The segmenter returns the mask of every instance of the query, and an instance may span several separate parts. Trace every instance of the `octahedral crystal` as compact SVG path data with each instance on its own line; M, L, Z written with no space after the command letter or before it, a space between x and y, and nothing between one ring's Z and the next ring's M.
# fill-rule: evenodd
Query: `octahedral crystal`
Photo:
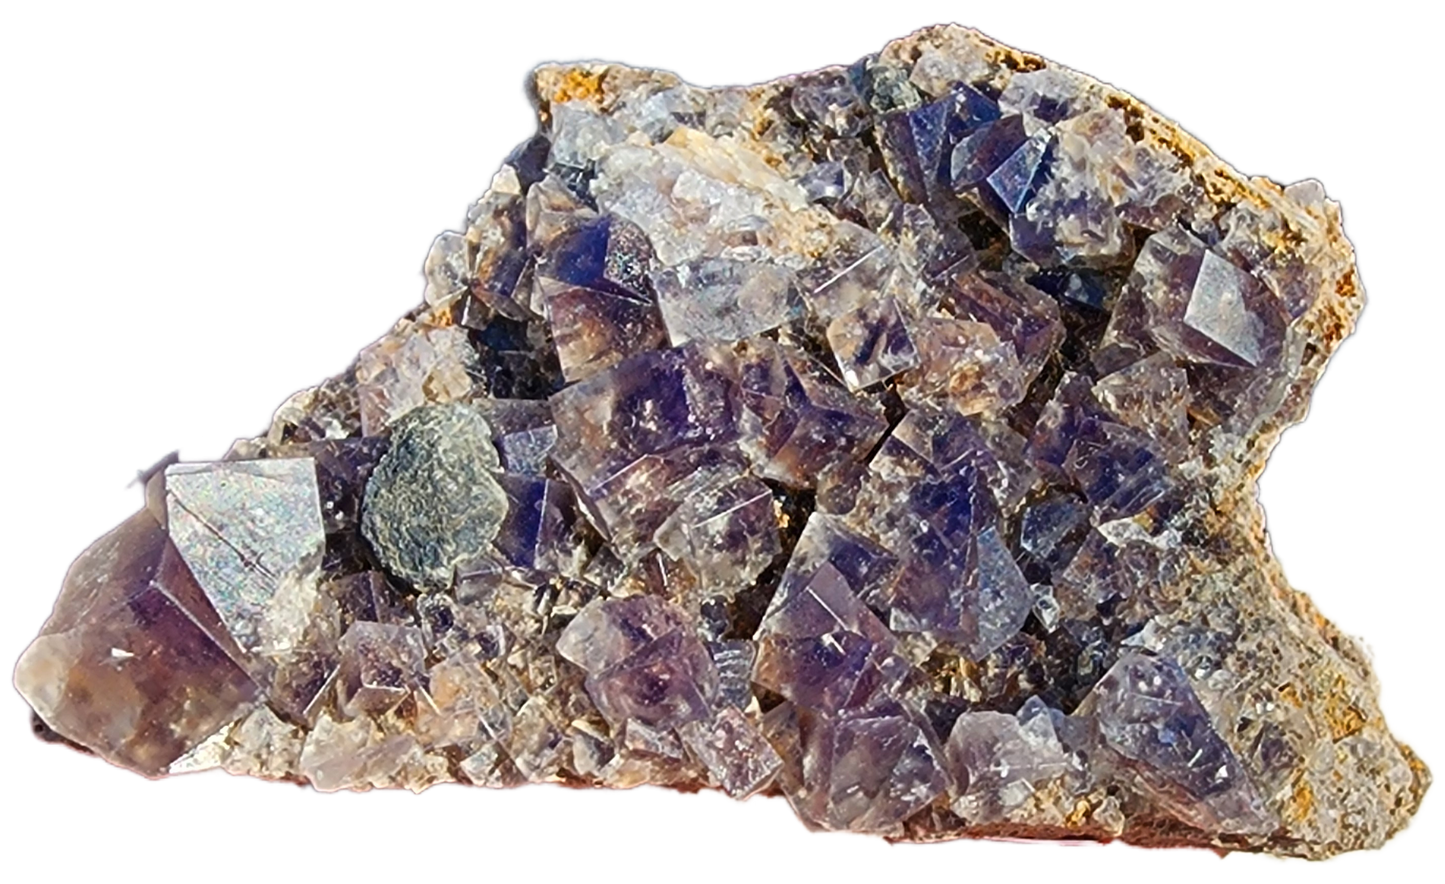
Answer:
M74 562L52 616L20 661L15 677L43 732L151 777L212 767L332 789L544 782L613 787L653 784L784 796L807 826L922 841L962 837L1084 838L1321 856L1381 844L1408 822L1430 781L1426 767L1384 727L1365 656L1285 583L1266 543L1253 483L1281 430L1302 417L1314 384L1363 303L1338 210L1317 184L1245 179L1139 102L1083 75L955 26L925 29L857 62L750 87L694 88L669 73L610 65L543 66L532 75L539 130L510 155L459 231L440 235L425 260L423 302L338 376L288 399L266 431L212 464L166 461L145 475L145 506Z

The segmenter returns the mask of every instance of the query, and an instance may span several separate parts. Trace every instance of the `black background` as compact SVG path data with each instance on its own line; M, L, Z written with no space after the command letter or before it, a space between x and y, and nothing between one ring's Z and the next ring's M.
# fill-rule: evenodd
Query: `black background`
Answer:
M13 509L20 517L9 596L9 647L19 649L42 619L66 561L137 502L119 491L135 469L178 444L196 455L216 455L236 433L253 432L284 393L334 370L415 298L417 269L432 236L459 221L505 150L529 131L531 116L516 93L517 76L535 57L580 51L672 65L691 79L754 79L835 59L848 62L926 19L872 10L844 30L837 6L789 24L756 7L702 10L705 20L634 8L627 22L508 7L552 19L526 28L419 8L403 21L216 22L175 37L176 22L120 20L77 43L56 39L52 61L27 75L17 94L16 139L27 159L12 170L12 219L20 224L10 264ZM1415 198L1409 85L1398 77L1406 57L1353 21L1307 33L1298 26L1204 25L1161 28L1150 15L1131 23L981 22L982 29L1165 105L1239 169L1288 183L1315 177L1344 207L1370 289L1382 302L1319 390L1310 420L1280 442L1260 489L1278 550L1341 618L1379 640L1401 727L1434 748L1432 670L1414 663L1435 624L1439 582L1412 528L1409 501L1438 498L1430 418L1401 405L1400 391L1431 397L1432 377L1405 366L1405 355L1433 345L1418 308L1439 289L1415 282L1426 253L1408 247L1401 231L1424 210ZM983 847L925 851L806 839L779 805L741 812L710 798L686 803L662 794L575 796L550 792L318 798L295 790L217 780L153 786L31 744L16 701L0 734L19 794L58 808L67 826L104 825L119 849L149 826L202 827L217 851L302 848L301 872L391 856L429 877L459 861L479 876L516 864L523 874L783 874L815 864L878 862L885 875L948 875L1005 859L1016 870L1203 870L1212 860ZM1430 848L1414 837L1382 862L1398 870Z

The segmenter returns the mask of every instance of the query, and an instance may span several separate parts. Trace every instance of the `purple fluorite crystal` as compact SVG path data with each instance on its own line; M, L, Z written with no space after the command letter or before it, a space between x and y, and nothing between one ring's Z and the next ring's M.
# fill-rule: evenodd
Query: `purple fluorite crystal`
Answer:
M437 783L714 786L735 797L781 793L807 826L924 841L963 836L1072 837L1319 855L1383 843L1418 806L1429 772L1384 726L1363 656L1285 585L1266 545L1252 484L1279 432L1302 415L1314 380L1361 306L1350 251L1318 186L1246 181L1139 103L1088 78L960 28L932 28L858 62L748 88L698 89L666 73L613 66L541 67L533 79L541 127L509 157L461 230L439 236L425 262L423 303L339 376L289 399L266 432L212 464L163 463L145 475L145 507L75 561L50 620L19 662L15 680L46 732L150 776L214 766L333 789Z

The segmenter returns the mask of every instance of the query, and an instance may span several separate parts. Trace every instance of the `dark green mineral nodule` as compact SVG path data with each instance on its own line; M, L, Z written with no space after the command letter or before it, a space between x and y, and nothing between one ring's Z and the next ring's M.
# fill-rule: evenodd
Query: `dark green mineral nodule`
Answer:
M448 588L457 567L486 553L497 534L508 506L505 494L492 474L501 466L488 426L478 409L464 402L418 406L395 422L391 430L391 445L368 479L362 509L361 531L385 570L419 587Z

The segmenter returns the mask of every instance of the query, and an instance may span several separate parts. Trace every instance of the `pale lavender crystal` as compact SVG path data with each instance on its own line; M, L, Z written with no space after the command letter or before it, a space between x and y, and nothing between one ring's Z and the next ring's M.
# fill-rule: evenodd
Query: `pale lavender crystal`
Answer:
M759 647L753 680L791 700L799 706L830 711L866 705L875 692L892 683L904 672L904 665L893 653L897 640L858 597L867 594L893 570L894 564L887 552L847 530L823 514L813 515L755 637Z
M586 492L598 488L641 457L662 455L683 448L729 443L737 437L732 402L732 383L709 351L695 347L641 355L587 381L562 390L551 401L560 436L556 457Z
M1266 355L1268 349L1278 344L1274 339L1276 330L1265 327L1272 317L1261 316L1251 309L1251 302L1258 302L1261 287L1257 281L1239 268L1212 252L1206 251L1203 255L1193 289L1183 317L1183 325L1203 336L1238 360L1249 366L1257 366Z
M682 761L687 753L680 733L697 720L690 720L674 728L653 726L641 718L630 718L619 723L620 739L618 743L622 756L631 760L645 760L671 767Z
M1276 248L1262 232L1277 236L1286 234L1288 223L1277 213L1262 214L1247 207L1235 206L1221 218L1223 237L1216 248L1236 265L1248 268L1279 298L1291 320L1299 318L1319 302L1322 292L1322 265L1327 254L1326 247L1319 243L1301 243L1298 250ZM1323 209L1329 202L1320 181L1305 179L1285 187L1285 192L1290 198L1316 210Z
M478 403L479 410L491 429L493 442L497 449L502 467L508 473L540 477L546 474L550 455L557 442L557 432L549 405L544 401L513 399L488 399Z
M1052 397L1042 410L1028 443L1028 452L1035 465L1048 476L1067 480L1064 470L1077 438L1097 435L1100 423L1109 422L1109 416L1094 395L1094 389L1087 376L1070 373L1060 379Z
M893 210L882 230L895 245L896 269L889 283L903 290L906 302L923 318L930 315L940 296L938 289L946 285L946 280L976 271L980 265L980 256L966 234L946 219L941 222L922 206L906 203Z
M554 776L564 762L567 747L565 735L558 723L554 721L547 702L540 697L531 697L526 700L512 719L512 729L504 744L510 764L524 781L543 782ZM496 771L505 784L507 774Z
M17 664L16 683L40 716L60 733L88 734L86 746L111 761L153 776L165 774L170 764L236 717L260 697L256 685L234 658L239 652L165 532L147 511L141 511L95 543L72 566L53 615Z
M1235 833L1268 833L1277 825L1227 743L1221 738L1178 663L1168 658L1132 652L1124 654L1095 687L1088 708L1106 745L1118 754L1159 802L1193 825Z
M867 243L875 230L880 235L906 211L906 205L882 168L869 171L867 164L873 160L867 153L854 157L854 180L849 192L838 203L839 216L860 221L866 226L853 225L851 220L845 220L834 229L834 245L844 260L827 259L821 262L819 279L830 279L847 267L848 271L844 277L851 283L839 292L856 296L855 305L870 299L867 286L876 273L880 284L874 286L874 291L882 290L890 279L896 266L892 248L887 244L860 264L850 260L862 254L855 247ZM836 314L839 304L829 307L814 300L812 307L822 319ZM854 269L864 273L855 276Z
M1278 300L1255 279L1188 232L1176 227L1152 235L1142 248L1106 335L1105 343L1121 343L1145 350L1155 344L1175 357L1195 363L1254 368L1278 356L1282 344L1286 315Z
M1030 445L1037 463L1048 472L1060 471L1083 493L1103 521L1134 515L1163 499L1175 489L1176 480L1170 475L1168 443L1178 443L1179 421L1183 416L1178 412L1152 416L1146 411L1130 409L1128 422L1152 428L1154 437L1118 421L1100 405L1085 377L1071 376L1064 378L1036 426ZM1163 378L1151 378L1149 384L1170 381L1166 373ZM1143 405L1143 397L1131 404Z
M471 746L480 740L507 743L512 731L512 710L508 707L495 679L475 656L465 651L456 651L429 668L425 688L418 701L419 733L427 743L434 746Z
M813 121L836 135L849 136L858 135L870 125L868 112L847 70L841 67L831 67L800 76L791 94L791 108L801 117Z
M691 340L737 341L771 330L790 320L797 312L797 295L793 272L781 266L722 258L711 258L690 262L664 270L653 277L662 318L673 346L679 346Z
M1058 347L1064 333L1056 301L1028 284L990 272L959 277L949 295L959 313L979 322L987 323L1000 338L1013 344L1026 386L1038 374L1049 354Z
M777 529L773 493L764 483L752 478L733 478L703 486L687 497L659 528L656 537L659 548L671 557L687 564L694 575L715 593L744 588L783 550Z
M556 446L557 436L556 427L549 423L542 426L526 428L505 434L495 440L505 470L515 474L537 476L545 473L552 449Z
M835 570L852 594L865 601L875 601L896 576L898 559L886 549L867 537L849 529L843 519L823 513L814 513L807 522L795 546L782 582L784 587L795 587L807 581L826 566Z
M1087 82L1080 74L1066 69L1053 67L1040 70L1022 72L1011 78L1008 85L999 97L999 105L1005 112L1022 114L1028 120L1032 131L1048 124L1058 123L1074 115L1080 109L1076 107L1085 94Z
M1020 521L1019 544L1022 550L1049 570L1060 569L1069 563L1078 548L1081 536L1090 528L1090 509L1083 500L1073 494L1055 492L1034 502L1024 510Z
M1133 515L1161 498L1171 490L1173 480L1168 475L1167 465L1157 447L1139 434L1121 425L1100 422L1086 435L1075 441L1064 464L1066 472L1104 520Z
M1055 732L1048 707L1036 697L1030 697L1016 714L985 711L964 713L956 719L945 747L948 768L952 776L952 809L966 820L977 823L997 821L1025 803L1033 793L1055 779L1069 774L1074 768Z
M804 822L816 828L890 834L899 832L902 822L946 790L949 783L942 764L942 754L927 730L900 709L887 707L874 711L852 711L837 718L813 713L800 716L802 760L801 781L785 793Z
M735 707L725 706L709 721L690 721L679 728L683 744L705 767L714 783L732 797L743 798L767 786L782 765L782 759L745 715Z
M554 458L578 488L599 529L616 536L649 536L681 498L661 496L661 518L648 517L633 502L635 498L658 499L660 492L692 474L711 457L707 449L733 445L737 440L736 393L730 362L725 355L693 344L686 348L639 355L556 394L551 401L559 436Z
M719 697L722 702L738 708L746 708L753 700L751 676L756 656L756 649L753 641L740 639L711 642L707 646L719 674Z
M997 528L991 527L979 533L975 541L977 560L974 584L965 591L962 603L964 614L961 620L967 649L973 657L980 658L995 650L1020 631L1033 603L1033 593Z
M961 644L974 660L985 656L1017 632L1033 601L1027 583L999 534L999 509L988 479L997 462L980 437L964 424L937 436L918 413L912 413L888 439L873 462L853 518L857 527L869 529L901 564L898 576L872 598L889 613L888 625L895 631L921 632Z
M1188 412L1191 397L1186 372L1161 352L1142 359L1095 382L1093 392L1095 399L1121 423L1150 435L1167 454L1176 455L1186 449L1189 435Z
M812 360L764 338L750 342L738 359L742 441L762 476L796 487L814 487L822 471L841 462L855 462L862 459L887 429L880 409L854 397Z
M1075 116L1053 127L1054 136L1042 178L1027 205L1011 217L1009 230L1013 249L1041 264L1107 265L1128 257L1132 247L1126 222L1153 228L1173 208L1159 204L1169 200L1167 187L1161 187L1161 182L1178 183L1167 168L1135 143L1123 114L1097 110Z
M1017 214L1034 195L1035 189L1046 165L1046 159L1054 139L1046 132L1040 132L1029 138L984 179L1007 211L1012 214Z
M1066 566L1055 570L1054 585L1067 609L1077 613L1094 613L1094 607L1120 599L1151 599L1178 577L1185 564L1177 531L1167 528L1153 535L1133 519L1118 519L1103 523L1089 530Z
M729 447L702 447L686 446L661 455L645 455L630 463L604 485L589 494L584 488L582 499L591 524L609 538L614 550L626 561L637 561L667 540L658 534L683 503L739 473L744 459Z
M811 202L823 202L834 201L846 194L846 171L842 162L828 161L817 165L800 179L799 183Z
M393 708L408 697L412 691L424 685L426 651L421 631L413 627L378 623L356 622L340 640L340 666L338 674L339 699L343 710L353 716L368 713L383 713Z
M718 677L715 665L699 639L687 629L682 612L669 603L650 595L597 601L582 610L557 640L557 654L587 671L586 691L604 717L619 725L632 719L654 727L669 728L708 717L717 694Z
M832 247L822 261L810 268L804 275L803 297L810 310L824 321L830 321L873 301L875 293L883 289L893 266L891 250L875 232L844 220L831 231Z
M833 351L842 377L849 389L855 391L872 385L918 365L920 358L900 307L893 298L883 298L839 316L827 326L827 339Z
M639 596L624 599L595 601L578 614L558 638L556 647L559 655L589 672L599 672L622 662L648 645L668 635L685 629L685 622L679 610L662 599L650 596Z
M875 459L880 478L894 472L920 468L945 473L967 465L978 468L987 478L988 489L996 502L1007 511L1020 505L1025 493L1037 478L1035 471L1026 463L1019 463L1024 457L1025 441L1006 427L963 418L948 410L914 408L896 425Z
M456 327L418 327L403 319L392 333L363 349L358 356L355 372L355 395L358 400L360 428L368 437L383 434L392 423L411 410L430 402L451 402L466 397L474 389L478 358L463 329ZM328 420L327 435L350 432L339 419Z
M920 361L919 369L900 381L901 393L910 404L952 408L961 414L996 413L1018 403L1025 394L1024 378L1013 343L1001 341L990 325L983 323L940 318L933 318L921 323L917 339Z
M564 101L557 104L553 110L550 131L551 150L548 162L563 169L582 171L593 165L610 143L620 140L625 130L611 117L598 113L589 103L582 101Z

